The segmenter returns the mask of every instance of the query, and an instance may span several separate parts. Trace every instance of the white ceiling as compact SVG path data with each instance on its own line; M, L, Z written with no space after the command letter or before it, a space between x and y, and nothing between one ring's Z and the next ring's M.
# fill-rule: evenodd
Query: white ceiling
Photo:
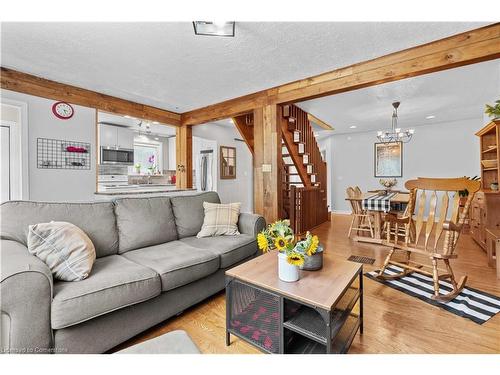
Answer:
M195 36L190 22L176 23L4 23L1 30L1 64L6 67L145 104L179 112L190 110L376 57L479 27L485 23L262 23L236 22L236 37L230 38Z
M441 122L475 118L482 118L485 103L491 102L500 97L500 59L467 66L398 81L303 102L298 104L302 109L315 115L335 128L333 132L323 131L316 128L319 137L336 134L383 130L391 127L392 101L402 101L398 110L399 124L400 128L407 128ZM431 115L436 117L432 119L425 118ZM355 130L349 127L356 126Z

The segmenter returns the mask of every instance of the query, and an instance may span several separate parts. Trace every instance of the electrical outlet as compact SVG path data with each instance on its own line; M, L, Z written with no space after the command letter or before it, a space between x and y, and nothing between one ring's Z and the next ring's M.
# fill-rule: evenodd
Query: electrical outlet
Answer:
M272 167L271 164L262 164L262 172L270 172L272 171Z

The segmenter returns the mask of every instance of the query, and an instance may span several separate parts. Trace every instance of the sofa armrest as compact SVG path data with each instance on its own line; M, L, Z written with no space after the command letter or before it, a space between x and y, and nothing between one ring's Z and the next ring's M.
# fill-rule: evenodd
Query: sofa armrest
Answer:
M47 353L51 349L53 340L50 319L51 306L53 289L53 278L50 270L44 262L29 253L26 247L19 242L1 239L0 244L0 295L1 325L2 329L0 350L4 352L19 353Z
M243 234L248 234L256 237L258 233L264 229L266 225L265 219L261 216L256 214L244 213L240 213L238 223L239 232Z

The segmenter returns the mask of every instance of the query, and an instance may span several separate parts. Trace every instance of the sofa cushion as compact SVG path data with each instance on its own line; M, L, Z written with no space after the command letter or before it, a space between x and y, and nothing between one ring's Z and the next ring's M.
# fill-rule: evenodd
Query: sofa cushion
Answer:
M116 254L118 250L118 236L114 211L112 202L76 203L59 203L20 201L9 201L0 205L0 236L4 239L17 241L27 246L27 238L29 225L54 221L63 221L71 223L83 230L94 244L97 258L112 254Z
M256 253L258 249L255 237L250 235L241 234L234 236L229 236L209 237L203 238L191 237L183 238L181 241L191 246L202 249L206 249L221 256L221 268L226 268Z
M28 251L43 261L50 269L55 279L66 281L79 281L87 278L91 270L96 257L95 248L88 236L81 229L70 223L64 222L51 222L49 223L41 223L29 226L28 243Z
M219 256L213 252L206 250L192 247L180 241L173 241L167 243L140 249L127 252L123 256L132 261L155 270L161 276L162 291L167 291L185 285L214 273L219 269Z
M119 255L113 255L96 259L91 275L87 279L76 282L55 281L54 286L54 296L51 309L51 323L54 330L74 325L115 310L153 298L161 293L161 283L158 274L153 270L133 262Z
M215 192L200 193L202 194L183 196L171 197L172 206L179 238L194 236L200 231L204 220L204 213L203 202L216 203L220 203L219 195Z
M238 218L240 213L241 203L217 204L207 202L203 202L204 212L204 221L201 229L197 236L199 238L226 235L239 235L238 226Z
M119 253L167 242L177 240L177 231L169 197L152 197L148 198L124 198L115 200L115 209L119 238Z

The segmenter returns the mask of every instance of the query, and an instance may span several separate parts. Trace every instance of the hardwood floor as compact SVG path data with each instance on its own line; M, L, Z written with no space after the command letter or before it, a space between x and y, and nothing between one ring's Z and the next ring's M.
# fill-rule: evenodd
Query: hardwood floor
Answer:
M364 278L365 296L365 325L364 334L356 336L349 353L500 353L500 313L485 324L480 325L383 285L370 279ZM232 335L230 347L225 347L225 306L224 293L222 292L210 299L136 337L121 345L119 349L157 336L173 330L180 329L187 331L203 353L233 353L244 354L261 352ZM347 238L350 216L344 215L333 215L332 221L323 224L314 231L328 250L343 260L352 255L368 256L376 259L374 266L364 265L364 271L370 271L379 267L387 254L387 247L354 242ZM464 274L468 275L467 285L500 296L500 280L496 279L495 270L488 267L486 254L474 242L469 235L462 235L459 241L458 251L459 257L453 264L455 273L459 277Z

